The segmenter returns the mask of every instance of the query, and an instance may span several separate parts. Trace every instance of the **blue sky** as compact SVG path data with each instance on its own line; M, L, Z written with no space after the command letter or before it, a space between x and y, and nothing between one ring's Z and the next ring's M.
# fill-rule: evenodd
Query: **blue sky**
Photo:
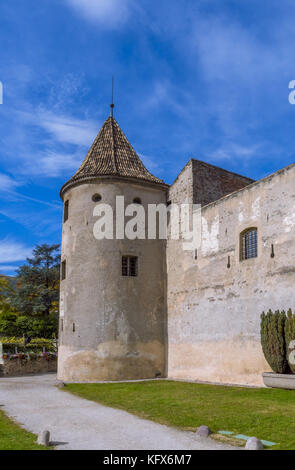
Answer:
M0 77L4 90L3 102L0 106L0 273L13 274L16 266L22 264L36 243L56 243L60 241L62 206L59 196L59 188L78 168L100 127L108 115L111 90L111 76L115 75L115 118L150 171L170 184L190 158L194 157L253 178L259 179L295 161L294 137L295 133L295 107L288 102L288 84L295 76L294 46L295 42L295 5L293 0L270 0L266 2L248 0L40 0L10 0L0 4Z

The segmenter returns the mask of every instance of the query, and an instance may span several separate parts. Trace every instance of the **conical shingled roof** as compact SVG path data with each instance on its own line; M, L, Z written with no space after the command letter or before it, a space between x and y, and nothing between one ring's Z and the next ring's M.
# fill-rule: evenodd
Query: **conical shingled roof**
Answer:
M106 120L99 132L79 169L76 173L61 189L61 195L65 189L79 182L101 176L115 176L133 178L150 182L164 185L164 182L150 173L145 167L137 154L129 142L113 116L111 114Z

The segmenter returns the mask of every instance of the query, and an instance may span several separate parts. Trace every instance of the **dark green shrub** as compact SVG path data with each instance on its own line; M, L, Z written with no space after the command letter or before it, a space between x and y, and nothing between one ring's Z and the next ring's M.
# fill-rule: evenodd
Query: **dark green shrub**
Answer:
M289 309L286 320L285 325L285 338L286 346L287 358L290 369L294 374L295 372L295 314L292 314L292 310L290 309Z
M0 316L0 334L6 336L16 336L16 331L15 324L17 316L17 314L5 312L7 313L2 313Z
M16 351L20 353L20 352L24 352L25 349L23 344L19 343L2 343L3 347L3 353L15 354L16 352Z
M51 314L46 317L33 317L9 313L5 313L0 315L0 335L5 336L11 336L31 338L41 337L42 338L52 338L57 336L58 326L58 316L55 314Z
M281 312L277 310L274 314L270 309L266 315L263 311L261 318L261 342L264 355L268 363L274 372L283 374L289 371L286 355L285 332L286 315L284 311Z

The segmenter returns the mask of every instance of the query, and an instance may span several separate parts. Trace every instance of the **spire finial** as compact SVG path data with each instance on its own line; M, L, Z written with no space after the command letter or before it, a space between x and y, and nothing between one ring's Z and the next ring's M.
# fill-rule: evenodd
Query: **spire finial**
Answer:
M111 107L111 111L110 116L113 117L114 101L114 76L112 76L112 102L110 106Z

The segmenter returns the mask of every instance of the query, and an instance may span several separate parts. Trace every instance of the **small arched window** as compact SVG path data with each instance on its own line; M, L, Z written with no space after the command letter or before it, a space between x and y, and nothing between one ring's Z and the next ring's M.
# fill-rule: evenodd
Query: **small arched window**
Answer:
M92 200L94 202L100 202L102 198L100 194L96 193L94 195L93 193Z
M133 203L136 204L141 204L142 203L140 198L138 197L137 197L133 199Z
M258 245L257 232L257 228L253 227L245 230L240 234L240 259L241 261L257 257L258 255Z

